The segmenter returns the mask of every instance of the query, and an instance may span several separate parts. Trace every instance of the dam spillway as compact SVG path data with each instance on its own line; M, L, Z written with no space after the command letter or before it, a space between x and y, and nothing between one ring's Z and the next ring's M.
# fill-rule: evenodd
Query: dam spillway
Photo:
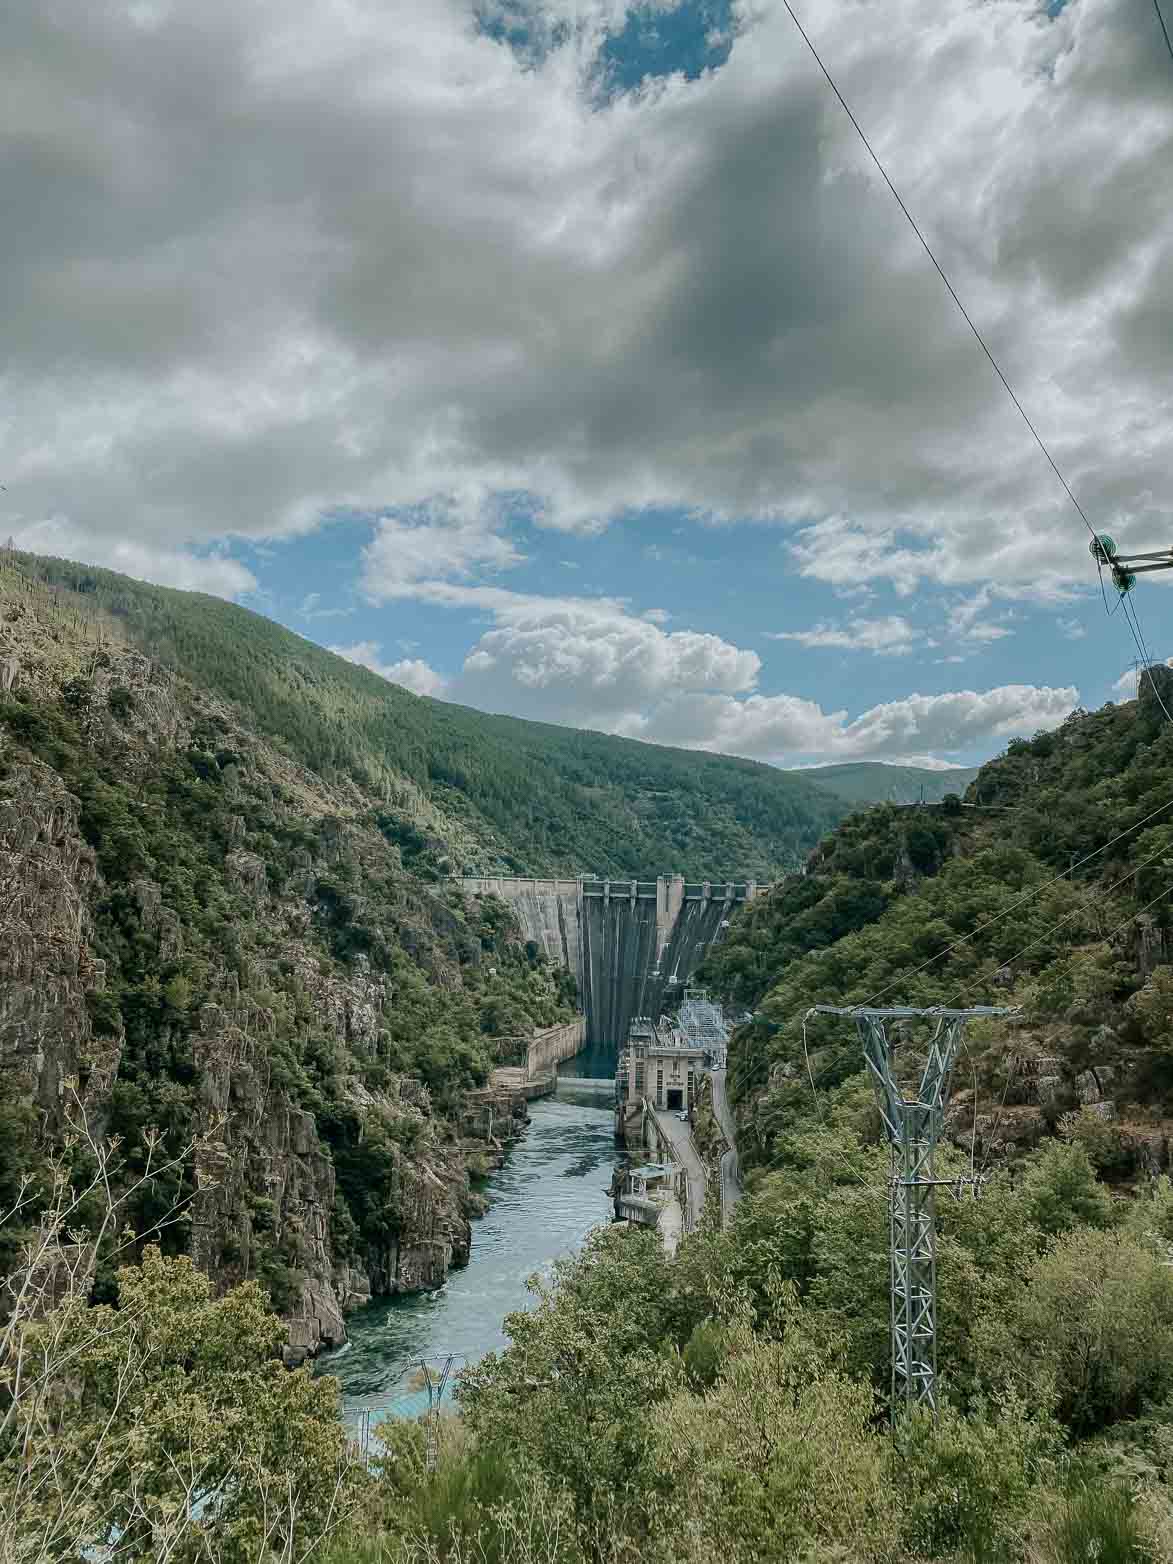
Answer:
M735 907L760 893L755 881L693 882L678 876L661 876L654 880L545 879L490 877L462 877L457 882L469 896L494 895L510 904L527 939L535 942L550 961L567 968L577 980L585 1014L585 1047L596 1058L602 1048L614 1052L625 1043L633 1016L659 1017L666 1003L684 989L710 945L719 939Z

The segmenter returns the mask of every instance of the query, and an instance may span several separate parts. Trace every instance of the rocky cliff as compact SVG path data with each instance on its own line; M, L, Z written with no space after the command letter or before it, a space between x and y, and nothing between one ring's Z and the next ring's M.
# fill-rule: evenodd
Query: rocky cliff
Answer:
M469 1165L524 1123L524 1103L499 1103L494 1134L463 1103L487 1078L495 1033L550 1025L572 1013L564 979L527 951L504 906L473 909L406 869L399 841L425 836L443 846L444 819L432 808L413 816L406 788L392 800L310 770L250 728L248 713L207 695L123 643L116 624L49 590L15 589L10 577L0 603L0 1084L5 1100L36 1107L23 1155L30 1165L80 1117L95 1136L120 1136L128 1185L145 1168L148 1133L158 1126L172 1155L190 1147L178 1170L134 1198L135 1224L189 1250L220 1285L258 1276L290 1322L293 1359L344 1339L343 1315L372 1296L434 1287L469 1256Z

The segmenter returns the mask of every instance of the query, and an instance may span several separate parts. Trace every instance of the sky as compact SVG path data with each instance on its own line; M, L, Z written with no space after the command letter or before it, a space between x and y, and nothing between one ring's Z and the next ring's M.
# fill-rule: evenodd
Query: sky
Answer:
M778 0L200 0L55 0L6 9L0 21L0 297L0 533L27 547L234 599L418 692L479 707L789 765L862 759L971 764L1085 706L1128 696L1136 651L1123 613L1107 614L1082 523ZM796 12L1093 525L1129 551L1173 545L1173 67L1151 6L1119 0L792 0ZM1148 652L1172 654L1173 576L1142 578L1133 597Z

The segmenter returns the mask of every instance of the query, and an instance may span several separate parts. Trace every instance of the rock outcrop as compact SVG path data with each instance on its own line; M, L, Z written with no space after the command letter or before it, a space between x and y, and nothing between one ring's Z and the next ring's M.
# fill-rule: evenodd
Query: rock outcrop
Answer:
M0 1068L38 1105L46 1124L57 1130L81 1105L99 1111L117 1070L119 1047L117 1039L96 1045L86 997L103 992L106 967L92 953L89 899L96 877L95 856L80 834L78 803L50 768L32 763L14 765L0 781Z
M473 931L438 891L413 880L377 822L385 805L345 779L329 782L250 730L239 714L118 641L117 627L57 613L55 598L0 603L0 1062L8 1088L34 1107L46 1146L81 1112L95 1135L105 1134L108 1116L133 1158L135 1138L156 1120L190 1147L177 1198L190 1207L189 1250L220 1288L250 1276L264 1281L289 1324L290 1363L345 1340L344 1315L375 1297L435 1288L470 1255L470 1163L479 1170L525 1129L525 1101L513 1093L461 1094L446 1085L443 1112L402 1063L412 1047L393 970L397 958L411 967L410 1003L444 1038L448 1003L475 1032L478 1012L465 987L498 980L481 955L496 931ZM517 948L516 971L530 974L520 939Z

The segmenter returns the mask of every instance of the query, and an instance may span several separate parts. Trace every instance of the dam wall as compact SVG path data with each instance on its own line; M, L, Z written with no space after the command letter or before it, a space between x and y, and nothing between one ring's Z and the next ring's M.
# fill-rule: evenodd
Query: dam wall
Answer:
M525 939L534 941L553 964L564 967L575 976L581 994L583 987L580 881L573 879L537 879L510 877L461 877L456 882L468 896L492 895L508 903L517 917Z
M583 1043L600 1075L613 1070L618 1049L625 1043L633 1016L657 1018L687 985L709 946L719 938L736 906L754 898L760 891L755 881L691 882L680 876L661 876L654 880L540 879L504 877L465 877L456 881L468 896L494 895L510 904L527 939L533 939L549 960L568 969L577 978L585 1019Z

